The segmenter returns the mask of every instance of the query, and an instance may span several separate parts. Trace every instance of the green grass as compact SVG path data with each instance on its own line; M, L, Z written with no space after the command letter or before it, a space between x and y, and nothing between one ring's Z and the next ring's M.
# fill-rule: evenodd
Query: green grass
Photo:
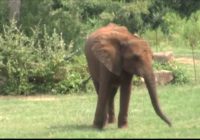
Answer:
M200 89L200 85L191 85L175 86L169 85L167 86L163 86L158 88L161 105L164 111L171 119L173 123L173 127L169 128L154 112L148 95L146 89L141 87L134 88L132 93L129 111L129 127L126 129L118 129L116 123L109 125L102 131L100 131L91 127L94 115L96 103L96 96L94 92L86 94L63 95L57 96L37 96L41 100L36 100L33 96L32 98L12 97L0 97L0 138L173 138L171 137L180 138L200 138L200 95L199 93ZM119 95L116 96L116 113L118 113Z

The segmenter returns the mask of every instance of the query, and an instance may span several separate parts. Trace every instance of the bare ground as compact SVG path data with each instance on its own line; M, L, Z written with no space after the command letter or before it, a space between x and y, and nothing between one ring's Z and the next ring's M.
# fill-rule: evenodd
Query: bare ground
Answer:
M185 64L189 64L193 65L193 59L188 57L178 57L180 58L175 58L175 61L179 63ZM195 63L198 64L200 64L200 60L195 59Z

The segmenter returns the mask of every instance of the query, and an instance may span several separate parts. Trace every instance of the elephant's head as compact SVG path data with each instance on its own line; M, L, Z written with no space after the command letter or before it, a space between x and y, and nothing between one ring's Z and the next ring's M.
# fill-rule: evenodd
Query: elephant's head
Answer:
M95 55L101 63L103 63L109 71L113 73L118 76L120 76L122 71L128 72L128 73L144 77L144 78L151 73L153 73L152 64L152 59L153 55L151 50L147 42L140 38L136 36L132 35L128 37L127 37L125 33L122 33L114 32L112 38L105 38L109 36L106 36L101 38L98 43L95 44L92 49Z
M157 96L155 79L152 66L152 52L147 42L140 38L136 36L124 33L114 32L115 36L111 34L112 31L107 34L104 34L93 47L92 49L95 55L101 63L103 63L108 70L118 76L120 76L122 72L126 72L135 75L141 76L145 79L145 83L147 88L148 89L152 104L156 112L160 118L164 120L167 124L171 126L171 122L169 120L163 113L160 108L159 102Z
M152 52L147 42L139 38L136 38L135 36L135 38L125 42L121 43L121 51L122 69L127 72L133 74L144 77L145 79L146 74L149 75L152 71Z

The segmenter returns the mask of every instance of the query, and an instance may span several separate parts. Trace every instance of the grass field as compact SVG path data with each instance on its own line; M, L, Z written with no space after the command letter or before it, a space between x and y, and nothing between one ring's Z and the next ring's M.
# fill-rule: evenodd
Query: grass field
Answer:
M200 101L199 103L200 95L200 85L194 85L174 86L170 85L158 88L160 100L163 109L173 122L173 127L170 128L158 118L154 112L148 95L146 89L136 87L132 93L129 111L129 128L125 129L118 129L116 124L109 125L102 131L91 128L96 104L96 97L95 93L67 95L53 96L45 96L19 97L0 97L0 138L200 138ZM119 95L116 96L116 113L118 113Z

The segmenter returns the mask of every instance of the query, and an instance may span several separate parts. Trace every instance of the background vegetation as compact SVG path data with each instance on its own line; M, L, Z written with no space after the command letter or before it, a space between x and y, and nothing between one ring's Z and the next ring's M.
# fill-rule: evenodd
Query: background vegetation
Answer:
M0 94L5 95L27 95L42 92L42 93L63 94L71 93L75 91L80 91L86 87L82 84L88 77L87 67L83 51L85 38L90 33L96 29L111 22L126 26L132 33L136 32L141 36L148 40L151 46L154 51L160 51L171 50L175 52L176 56L192 56L191 47L195 50L193 52L195 58L200 58L199 54L200 20L200 1L190 0L191 1L183 0L101 0L36 0L33 1L21 0L20 9L20 17L14 21L8 16L10 11L8 7L10 1L2 0L0 2L0 90ZM177 64L171 64L163 66L159 64L155 64L155 69L164 67L174 71L178 77L174 83L185 83L189 81L184 69L180 66L174 67Z

